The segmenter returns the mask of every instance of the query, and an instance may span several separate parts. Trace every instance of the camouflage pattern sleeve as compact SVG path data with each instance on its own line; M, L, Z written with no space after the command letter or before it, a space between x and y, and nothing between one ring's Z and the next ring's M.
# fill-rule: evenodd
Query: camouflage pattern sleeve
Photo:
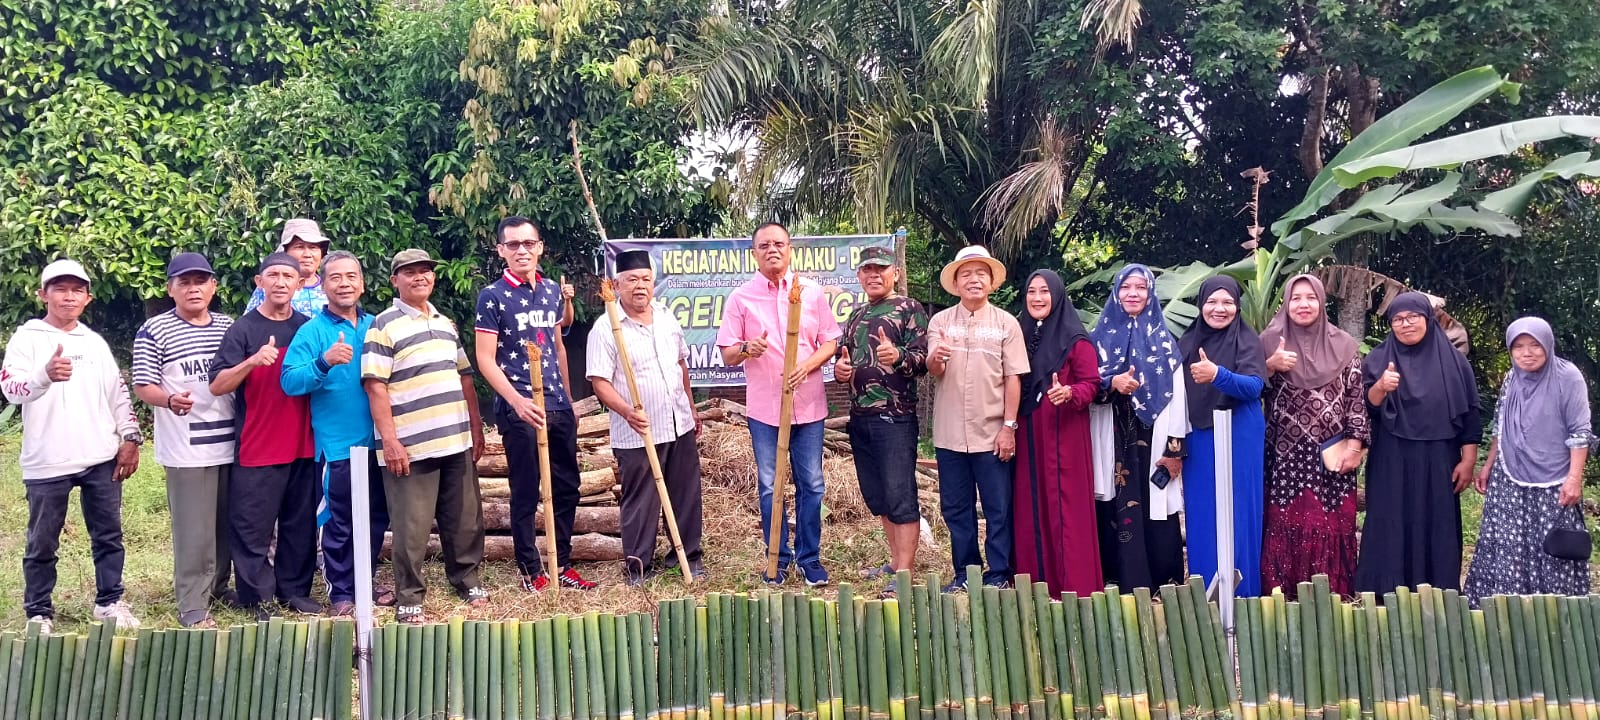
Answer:
M929 317L920 302L908 298L902 316L902 326L900 335L902 350L898 371L903 375L914 378L925 374L927 370L928 337Z

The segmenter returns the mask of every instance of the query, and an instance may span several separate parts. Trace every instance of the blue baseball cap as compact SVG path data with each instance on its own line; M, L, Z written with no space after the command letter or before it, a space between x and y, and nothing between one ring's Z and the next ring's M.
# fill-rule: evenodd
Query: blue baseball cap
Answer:
M210 275L215 275L215 271L203 255L193 252L184 252L176 255L172 258L167 267L167 278L174 278L187 273L198 272Z

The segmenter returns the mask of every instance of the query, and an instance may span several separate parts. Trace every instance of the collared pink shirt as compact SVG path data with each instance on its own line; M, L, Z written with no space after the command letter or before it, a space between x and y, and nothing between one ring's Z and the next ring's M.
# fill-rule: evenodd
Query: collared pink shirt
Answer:
M788 293L794 276L792 272L777 284L759 274L729 295L717 339L718 347L735 346L742 342L758 338L765 332L770 349L760 357L748 358L741 364L745 370L747 394L746 407L749 418L770 425L778 425L788 314ZM822 288L812 280L802 278L802 312L796 359L802 362L826 342L837 340L842 333ZM821 371L810 374L795 392L792 422L798 424L820 421L827 417L825 389Z

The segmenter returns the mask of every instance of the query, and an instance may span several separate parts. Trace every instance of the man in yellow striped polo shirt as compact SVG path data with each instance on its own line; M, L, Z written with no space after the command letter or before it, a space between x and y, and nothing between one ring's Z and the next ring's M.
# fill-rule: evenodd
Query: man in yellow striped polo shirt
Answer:
M425 590L420 571L432 523L437 522L448 580L463 600L476 607L488 603L488 592L480 584L479 569L483 556L484 539L481 500L474 466L483 449L482 425L469 362L461 346L456 326L428 302L435 283L435 261L423 250L409 249L397 253L391 261L391 281L398 292L392 307L377 315L365 338L361 368L374 422L383 445L381 460L392 529L397 621L417 625L425 620L422 607Z

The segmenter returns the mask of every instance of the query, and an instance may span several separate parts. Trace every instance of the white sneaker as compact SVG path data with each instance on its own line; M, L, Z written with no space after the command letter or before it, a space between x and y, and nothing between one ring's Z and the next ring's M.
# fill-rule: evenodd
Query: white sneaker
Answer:
M53 619L42 615L36 615L29 618L29 623L37 623L40 627L40 635L48 635L52 633L53 627Z
M115 619L118 629L138 629L141 625L140 621L132 614L131 607L125 602L119 601L106 605L96 605L93 611L93 618L99 620Z

